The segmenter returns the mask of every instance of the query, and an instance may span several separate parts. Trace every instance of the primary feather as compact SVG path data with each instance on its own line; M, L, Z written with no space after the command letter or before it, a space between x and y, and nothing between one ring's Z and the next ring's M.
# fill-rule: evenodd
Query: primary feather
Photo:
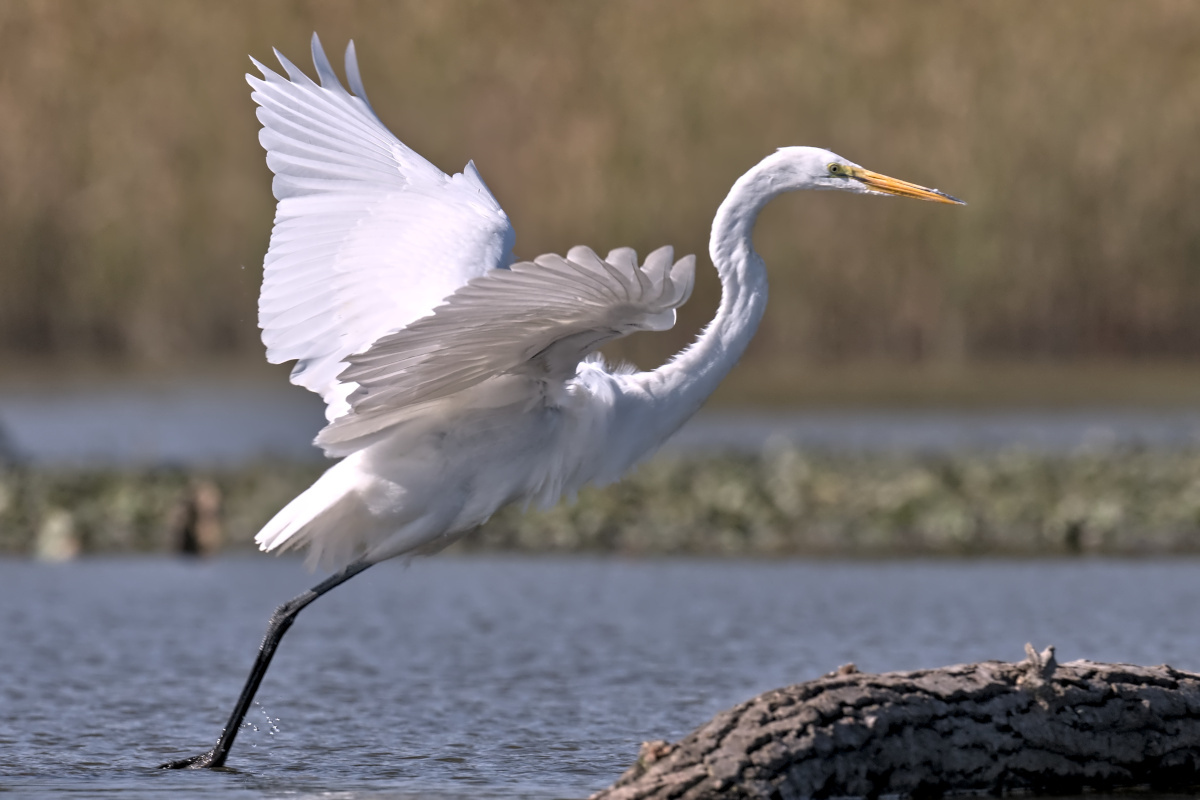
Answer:
M512 265L513 228L472 164L453 177L443 173L387 132L366 100L351 44L345 66L354 95L341 86L315 35L312 48L319 84L279 55L287 78L255 62L263 77L249 76L279 206L264 271L259 317L269 361L297 360L291 379L325 398L329 423L316 439L329 455L346 457L279 513L255 538L265 551L308 545L312 560L332 568L364 555L373 560L445 544L511 501L552 503L589 480L611 480L657 441L616 449L607 440L626 376L589 357L606 342L635 331L669 329L692 288L695 258L674 259L671 247L655 250L641 266L630 248L614 250L603 259L585 247Z
M356 95L342 87L315 35L312 48L320 85L277 53L287 78L254 61L263 77L247 76L263 127L259 135L274 177L273 190L279 202L264 271L258 315L269 362L297 361L291 381L320 394L326 402L330 422L350 410L345 398L357 387L338 380L347 356L363 351L380 338L425 315L465 282L511 263L514 233L507 217L471 163L459 174L448 176L390 134L366 101L352 45L346 52L346 70Z

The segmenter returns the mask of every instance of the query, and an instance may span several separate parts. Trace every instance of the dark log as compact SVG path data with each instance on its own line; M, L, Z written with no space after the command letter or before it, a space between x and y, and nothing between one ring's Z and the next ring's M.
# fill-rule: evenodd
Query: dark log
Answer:
M819 679L763 694L724 712L674 745L659 741L644 744L637 762L611 787L592 796L592 800L693 800L723 798L776 800L893 795L926 797L962 792L1065 794L1143 786L1159 790L1200 786L1200 676L1164 666L1148 667L1078 661L1057 665L1052 647L1040 654L1027 645L1028 659L1014 664L994 661L911 672L865 674L848 665Z

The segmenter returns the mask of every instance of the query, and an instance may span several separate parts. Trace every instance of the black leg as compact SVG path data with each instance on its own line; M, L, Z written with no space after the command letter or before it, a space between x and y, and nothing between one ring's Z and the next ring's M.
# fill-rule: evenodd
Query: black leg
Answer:
M162 769L193 769L222 767L278 645L285 632L289 629L298 613L317 598L363 571L375 562L357 561L304 593L281 605L273 613L253 667L231 715L214 747L206 753L160 765Z

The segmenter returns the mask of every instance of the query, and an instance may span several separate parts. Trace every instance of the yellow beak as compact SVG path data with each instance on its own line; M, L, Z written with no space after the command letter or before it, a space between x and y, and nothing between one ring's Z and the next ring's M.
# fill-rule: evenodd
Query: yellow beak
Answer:
M866 169L858 168L851 173L851 177L865 184L873 190L888 194L943 203L965 205L965 202L936 189L931 189L876 173Z

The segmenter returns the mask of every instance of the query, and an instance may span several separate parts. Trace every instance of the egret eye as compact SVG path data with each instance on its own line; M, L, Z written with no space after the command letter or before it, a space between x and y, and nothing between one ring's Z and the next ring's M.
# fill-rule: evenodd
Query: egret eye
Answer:
M827 169L830 174L835 176L844 177L847 173L846 168L842 165L835 162L827 165Z

